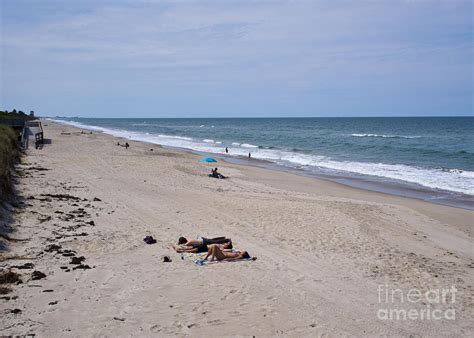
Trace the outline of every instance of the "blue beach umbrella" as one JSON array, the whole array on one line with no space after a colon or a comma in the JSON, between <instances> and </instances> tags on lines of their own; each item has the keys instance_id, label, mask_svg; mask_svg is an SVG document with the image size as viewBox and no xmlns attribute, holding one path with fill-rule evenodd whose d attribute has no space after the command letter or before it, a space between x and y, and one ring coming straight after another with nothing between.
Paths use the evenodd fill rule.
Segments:
<instances>
[{"instance_id":1,"label":"blue beach umbrella","mask_svg":"<svg viewBox=\"0 0 474 338\"><path fill-rule=\"evenodd\" d=\"M201 157L200 162L205 162L209 163L213 162L217 162L217 160L213 158L209 157L205 157L207 158L202 158Z\"/></svg>"}]
</instances>

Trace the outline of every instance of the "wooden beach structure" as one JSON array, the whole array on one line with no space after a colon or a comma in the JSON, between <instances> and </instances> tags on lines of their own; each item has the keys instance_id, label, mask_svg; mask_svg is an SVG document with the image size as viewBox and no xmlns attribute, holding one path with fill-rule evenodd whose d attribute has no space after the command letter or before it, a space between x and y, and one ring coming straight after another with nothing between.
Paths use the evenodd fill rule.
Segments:
<instances>
[{"instance_id":1,"label":"wooden beach structure","mask_svg":"<svg viewBox=\"0 0 474 338\"><path fill-rule=\"evenodd\" d=\"M22 148L26 149L29 147L30 139L34 142L35 148L41 147L44 143L44 134L41 121L39 120L35 120L13 119L0 119L0 124L9 126L18 132L19 137L19 141Z\"/></svg>"}]
</instances>

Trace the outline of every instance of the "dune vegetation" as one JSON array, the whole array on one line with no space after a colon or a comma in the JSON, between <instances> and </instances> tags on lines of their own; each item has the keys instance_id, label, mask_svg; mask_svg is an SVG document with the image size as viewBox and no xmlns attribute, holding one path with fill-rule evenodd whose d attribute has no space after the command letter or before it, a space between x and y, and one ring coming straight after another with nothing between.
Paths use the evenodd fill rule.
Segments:
<instances>
[{"instance_id":1,"label":"dune vegetation","mask_svg":"<svg viewBox=\"0 0 474 338\"><path fill-rule=\"evenodd\" d=\"M19 159L19 155L20 155L17 137L16 133L11 127L0 125L0 200L2 201L6 199L11 196L13 191L12 176L12 172L14 165Z\"/></svg>"}]
</instances>

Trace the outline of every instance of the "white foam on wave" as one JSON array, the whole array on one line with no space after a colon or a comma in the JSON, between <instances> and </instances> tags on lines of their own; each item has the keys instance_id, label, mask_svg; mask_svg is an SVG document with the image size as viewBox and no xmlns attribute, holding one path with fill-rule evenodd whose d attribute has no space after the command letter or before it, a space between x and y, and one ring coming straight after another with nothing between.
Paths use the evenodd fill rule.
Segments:
<instances>
[{"instance_id":1,"label":"white foam on wave","mask_svg":"<svg viewBox=\"0 0 474 338\"><path fill-rule=\"evenodd\" d=\"M370 137L389 138L401 138L410 139L421 138L421 136L414 136L396 135L392 135L374 134L351 134L351 136L356 137Z\"/></svg>"},{"instance_id":2,"label":"white foam on wave","mask_svg":"<svg viewBox=\"0 0 474 338\"><path fill-rule=\"evenodd\" d=\"M243 143L239 146L246 148L258 148L258 146L250 144L244 143Z\"/></svg>"},{"instance_id":3,"label":"white foam on wave","mask_svg":"<svg viewBox=\"0 0 474 338\"><path fill-rule=\"evenodd\" d=\"M47 120L64 124L87 130L98 131L106 133L109 129L101 127L88 125L83 124L78 122L72 121L62 120L58 120L50 118L47 118Z\"/></svg>"},{"instance_id":4,"label":"white foam on wave","mask_svg":"<svg viewBox=\"0 0 474 338\"><path fill-rule=\"evenodd\" d=\"M180 136L168 135L160 134L157 136L165 138L172 138L182 140L186 140L191 141L194 139L187 137Z\"/></svg>"},{"instance_id":5,"label":"white foam on wave","mask_svg":"<svg viewBox=\"0 0 474 338\"><path fill-rule=\"evenodd\" d=\"M271 161L282 165L312 169L322 168L342 172L374 176L419 184L428 188L446 190L470 195L474 195L474 172L456 169L436 168L428 169L399 164L369 163L350 161L338 161L328 157L267 148L261 149L254 145L233 142L229 150L231 155L238 156L247 156L251 147L253 158ZM115 136L128 138L134 140L210 153L225 154L225 147L216 143L195 141L188 137L164 135L146 135L145 133L99 127L87 125L78 122L50 119L54 121L84 129L98 131Z\"/></svg>"},{"instance_id":6,"label":"white foam on wave","mask_svg":"<svg viewBox=\"0 0 474 338\"><path fill-rule=\"evenodd\" d=\"M330 159L319 161L319 166L342 171L350 172L372 176L394 179L417 184L434 189L453 191L470 195L474 195L474 172L464 171L458 173L434 169L422 168L399 164L398 165L378 163L344 162L334 161Z\"/></svg>"},{"instance_id":7,"label":"white foam on wave","mask_svg":"<svg viewBox=\"0 0 474 338\"><path fill-rule=\"evenodd\" d=\"M268 160L283 164L287 164L305 167L309 169L314 168L321 168L333 170L339 172L344 172L393 179L417 184L434 189L446 190L470 195L474 195L474 172L472 171L432 169L422 168L399 164L369 163L350 161L337 161L325 156L310 155L286 151L260 149L252 152L252 157L260 159ZM240 155L246 155L244 150Z\"/></svg>"},{"instance_id":8,"label":"white foam on wave","mask_svg":"<svg viewBox=\"0 0 474 338\"><path fill-rule=\"evenodd\" d=\"M203 142L208 143L214 143L214 140L210 139L203 139Z\"/></svg>"}]
</instances>

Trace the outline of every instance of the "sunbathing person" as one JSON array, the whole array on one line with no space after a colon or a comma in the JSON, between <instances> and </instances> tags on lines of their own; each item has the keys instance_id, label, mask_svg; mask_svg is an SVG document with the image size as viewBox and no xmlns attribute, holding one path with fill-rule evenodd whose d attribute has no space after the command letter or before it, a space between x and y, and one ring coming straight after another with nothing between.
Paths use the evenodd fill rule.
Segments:
<instances>
[{"instance_id":1,"label":"sunbathing person","mask_svg":"<svg viewBox=\"0 0 474 338\"><path fill-rule=\"evenodd\" d=\"M208 248L206 245L196 246L198 247L179 245L181 246L178 246L174 245L173 247L177 253L200 253L205 252L209 249Z\"/></svg>"},{"instance_id":2,"label":"sunbathing person","mask_svg":"<svg viewBox=\"0 0 474 338\"><path fill-rule=\"evenodd\" d=\"M208 254L204 259L204 260L215 261L213 260L221 261L225 260L226 261L233 261L241 259L246 259L250 258L250 256L247 251L241 251L231 252L222 250L218 245L213 244L209 246Z\"/></svg>"},{"instance_id":3,"label":"sunbathing person","mask_svg":"<svg viewBox=\"0 0 474 338\"><path fill-rule=\"evenodd\" d=\"M227 237L221 236L223 237L207 238L201 237L201 238L193 240L189 240L189 241L184 237L180 237L178 240L178 245L195 246L197 246L203 244L209 245L210 244L224 244L232 240L225 238Z\"/></svg>"},{"instance_id":4,"label":"sunbathing person","mask_svg":"<svg viewBox=\"0 0 474 338\"><path fill-rule=\"evenodd\" d=\"M201 243L201 244L196 246L190 245L185 245L173 246L174 249L179 253L199 253L208 252L209 248L207 244L206 244ZM232 251L233 246L231 240L229 239L227 243L221 244L210 244L213 245L217 245L223 251Z\"/></svg>"}]
</instances>

